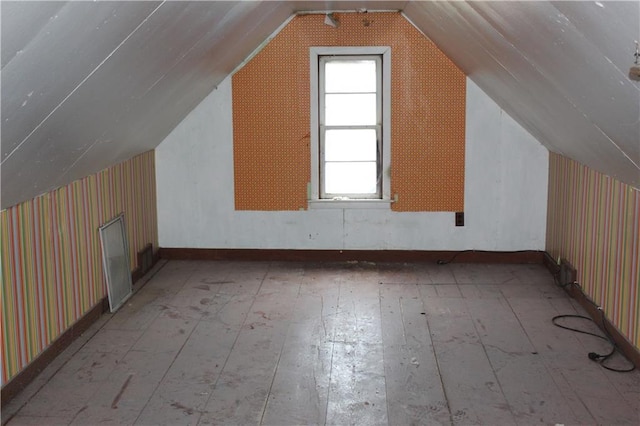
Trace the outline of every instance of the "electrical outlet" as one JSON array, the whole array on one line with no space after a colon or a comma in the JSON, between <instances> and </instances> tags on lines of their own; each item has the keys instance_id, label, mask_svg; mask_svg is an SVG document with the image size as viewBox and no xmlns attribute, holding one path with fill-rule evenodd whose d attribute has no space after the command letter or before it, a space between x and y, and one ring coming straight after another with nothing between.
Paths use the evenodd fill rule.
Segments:
<instances>
[{"instance_id":1,"label":"electrical outlet","mask_svg":"<svg viewBox=\"0 0 640 426\"><path fill-rule=\"evenodd\" d=\"M564 258L560 260L560 270L559 279L560 285L564 286L572 283L577 282L577 270Z\"/></svg>"}]
</instances>

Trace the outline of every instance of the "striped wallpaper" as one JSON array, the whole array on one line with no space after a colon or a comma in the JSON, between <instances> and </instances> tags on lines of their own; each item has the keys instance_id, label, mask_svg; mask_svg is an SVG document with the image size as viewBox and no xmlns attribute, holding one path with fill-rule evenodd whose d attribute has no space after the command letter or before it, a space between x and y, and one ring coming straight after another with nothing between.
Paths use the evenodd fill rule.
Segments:
<instances>
[{"instance_id":1,"label":"striped wallpaper","mask_svg":"<svg viewBox=\"0 0 640 426\"><path fill-rule=\"evenodd\" d=\"M547 251L555 258L564 257L576 267L579 282L586 294L602 307L607 316L628 339L631 343L640 348L640 191L564 157L560 155L551 153L550 158L549 195L547 233Z\"/></svg>"},{"instance_id":2,"label":"striped wallpaper","mask_svg":"<svg viewBox=\"0 0 640 426\"><path fill-rule=\"evenodd\" d=\"M157 228L154 151L150 151L122 163L43 195L0 212L2 287L1 315L2 323L2 384L7 383L67 329L106 296L106 286L103 274L98 227L124 211L130 250L130 263L132 271L137 266L136 253L150 242L157 248Z\"/></svg>"}]
</instances>

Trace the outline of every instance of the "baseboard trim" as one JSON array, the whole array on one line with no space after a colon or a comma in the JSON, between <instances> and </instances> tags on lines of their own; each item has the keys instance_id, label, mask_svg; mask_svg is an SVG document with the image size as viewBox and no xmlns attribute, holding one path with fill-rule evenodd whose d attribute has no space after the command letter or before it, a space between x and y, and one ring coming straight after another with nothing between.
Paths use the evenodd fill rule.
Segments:
<instances>
[{"instance_id":1,"label":"baseboard trim","mask_svg":"<svg viewBox=\"0 0 640 426\"><path fill-rule=\"evenodd\" d=\"M544 253L543 251L543 262L542 262L547 268L553 276L560 272L560 267L558 263L555 259L553 259L549 253L545 251Z\"/></svg>"},{"instance_id":2,"label":"baseboard trim","mask_svg":"<svg viewBox=\"0 0 640 426\"><path fill-rule=\"evenodd\" d=\"M622 353L635 365L635 367L640 369L640 349L636 348L618 329L605 315L604 319L606 326L606 330L613 339ZM569 294L581 305L598 326L604 332L602 323L603 319L601 311L597 309L595 304L591 300L582 290L581 288L574 286L568 286L566 289Z\"/></svg>"},{"instance_id":3,"label":"baseboard trim","mask_svg":"<svg viewBox=\"0 0 640 426\"><path fill-rule=\"evenodd\" d=\"M78 337L83 333L105 312L109 311L108 297L105 297L92 308L88 312L65 331L47 348L26 367L1 388L1 405L4 406L17 395L34 379L63 351Z\"/></svg>"},{"instance_id":4,"label":"baseboard trim","mask_svg":"<svg viewBox=\"0 0 640 426\"><path fill-rule=\"evenodd\" d=\"M83 316L65 331L48 347L20 372L3 386L0 392L0 406L4 407L9 402L17 395L34 379L62 352L77 338L81 335L95 322L100 318L102 314L109 311L109 307L108 296L105 296ZM141 267L136 268L132 273L132 282L135 284L141 278L161 259L157 252L152 255L152 264L146 264L147 268L143 271ZM139 290L145 283L135 286L134 284L134 292ZM145 246L145 251L149 248Z\"/></svg>"},{"instance_id":5,"label":"baseboard trim","mask_svg":"<svg viewBox=\"0 0 640 426\"><path fill-rule=\"evenodd\" d=\"M634 364L636 368L640 369L640 349L635 347L618 329L605 315L604 319L606 328L622 353ZM565 291L580 304L580 305L588 314L601 330L605 333L602 323L603 319L601 311L597 309L596 304L584 293L580 287L570 285L565 287ZM544 254L544 264L554 276L560 272L560 266L546 251Z\"/></svg>"},{"instance_id":6,"label":"baseboard trim","mask_svg":"<svg viewBox=\"0 0 640 426\"><path fill-rule=\"evenodd\" d=\"M159 256L164 259L171 260L217 260L240 261L310 261L314 262L333 261L360 261L397 263L408 262L436 262L440 260L455 263L542 263L544 252L532 250L507 252L470 250L460 251L385 250L300 250L278 249L210 249L188 248L159 248Z\"/></svg>"}]
</instances>

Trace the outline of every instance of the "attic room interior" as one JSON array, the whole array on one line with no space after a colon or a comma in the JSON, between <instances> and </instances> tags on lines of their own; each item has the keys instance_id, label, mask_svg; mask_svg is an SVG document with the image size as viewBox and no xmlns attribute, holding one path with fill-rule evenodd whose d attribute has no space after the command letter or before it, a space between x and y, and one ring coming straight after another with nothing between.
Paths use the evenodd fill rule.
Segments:
<instances>
[{"instance_id":1,"label":"attic room interior","mask_svg":"<svg viewBox=\"0 0 640 426\"><path fill-rule=\"evenodd\" d=\"M1 83L0 246L2 289L2 425L172 424L448 424L639 424L640 416L640 312L640 3L636 1L152 1L42 2L0 1Z\"/></svg>"}]
</instances>

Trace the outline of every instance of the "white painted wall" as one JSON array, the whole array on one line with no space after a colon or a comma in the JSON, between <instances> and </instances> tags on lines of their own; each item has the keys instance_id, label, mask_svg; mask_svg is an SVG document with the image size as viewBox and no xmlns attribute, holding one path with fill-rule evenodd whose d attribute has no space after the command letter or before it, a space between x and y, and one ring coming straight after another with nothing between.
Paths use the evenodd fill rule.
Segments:
<instances>
[{"instance_id":1,"label":"white painted wall","mask_svg":"<svg viewBox=\"0 0 640 426\"><path fill-rule=\"evenodd\" d=\"M454 213L431 212L419 213L372 209L324 209L301 211L271 212L234 210L233 172L232 101L231 80L230 76L186 117L156 149L156 155L159 243L161 247L218 248L342 249L477 250L545 250L545 240L548 166L548 151L503 111L471 81L467 80L467 123L465 197L465 227L454 227Z\"/></svg>"}]
</instances>

